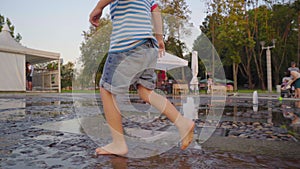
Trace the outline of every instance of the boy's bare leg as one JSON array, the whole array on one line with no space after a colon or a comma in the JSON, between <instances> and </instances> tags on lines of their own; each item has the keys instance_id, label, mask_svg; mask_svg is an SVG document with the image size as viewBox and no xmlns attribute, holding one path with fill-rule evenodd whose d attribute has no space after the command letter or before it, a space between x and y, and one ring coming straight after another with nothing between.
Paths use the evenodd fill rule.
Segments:
<instances>
[{"instance_id":1,"label":"boy's bare leg","mask_svg":"<svg viewBox=\"0 0 300 169\"><path fill-rule=\"evenodd\" d=\"M127 154L128 150L126 142L123 134L122 119L120 112L116 104L114 96L109 92L103 88L100 88L100 94L102 99L104 112L105 113L105 117L110 129L112 138L112 143L100 148L100 147L96 149L96 154L103 155L111 154L122 155Z\"/></svg>"},{"instance_id":2,"label":"boy's bare leg","mask_svg":"<svg viewBox=\"0 0 300 169\"><path fill-rule=\"evenodd\" d=\"M182 116L172 104L164 97L158 94L153 91L146 88L140 85L138 87L138 91L141 98L152 105L169 118L171 122L173 122L177 128L178 128L181 139L181 149L183 150L187 148L189 146L193 139L194 131L194 127L195 125L193 121Z\"/></svg>"}]
</instances>

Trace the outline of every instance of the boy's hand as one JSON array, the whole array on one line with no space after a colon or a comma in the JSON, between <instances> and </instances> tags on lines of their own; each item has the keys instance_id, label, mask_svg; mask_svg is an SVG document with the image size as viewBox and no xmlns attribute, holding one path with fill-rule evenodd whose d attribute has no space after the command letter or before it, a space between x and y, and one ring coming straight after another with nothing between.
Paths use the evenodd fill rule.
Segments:
<instances>
[{"instance_id":1,"label":"boy's hand","mask_svg":"<svg viewBox=\"0 0 300 169\"><path fill-rule=\"evenodd\" d=\"M100 24L99 20L102 15L102 10L101 8L97 8L97 7L91 12L89 20L92 25L96 27L98 27Z\"/></svg>"},{"instance_id":2,"label":"boy's hand","mask_svg":"<svg viewBox=\"0 0 300 169\"><path fill-rule=\"evenodd\" d=\"M100 24L99 20L102 15L102 12L105 7L110 3L114 1L115 0L100 0L97 4L93 11L91 12L89 22L90 20L90 22L93 26L98 27Z\"/></svg>"},{"instance_id":3,"label":"boy's hand","mask_svg":"<svg viewBox=\"0 0 300 169\"><path fill-rule=\"evenodd\" d=\"M158 56L160 58L164 56L165 54L165 45L163 40L158 40L159 53Z\"/></svg>"},{"instance_id":4,"label":"boy's hand","mask_svg":"<svg viewBox=\"0 0 300 169\"><path fill-rule=\"evenodd\" d=\"M159 52L158 55L159 58L163 57L165 54L165 46L163 38L163 35L161 34L155 34L155 37L158 43Z\"/></svg>"}]
</instances>

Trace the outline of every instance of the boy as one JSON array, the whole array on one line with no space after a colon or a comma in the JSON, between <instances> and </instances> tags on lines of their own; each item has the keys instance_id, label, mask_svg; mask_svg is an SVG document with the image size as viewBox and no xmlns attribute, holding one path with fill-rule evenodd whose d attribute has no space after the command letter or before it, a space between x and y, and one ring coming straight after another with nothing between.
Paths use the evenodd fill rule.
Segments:
<instances>
[{"instance_id":1,"label":"boy","mask_svg":"<svg viewBox=\"0 0 300 169\"><path fill-rule=\"evenodd\" d=\"M193 121L182 116L170 102L165 98L152 91L155 87L154 80L154 69L157 57L161 57L164 53L165 48L162 33L162 23L160 11L154 0L100 0L90 15L90 22L95 27L99 26L99 20L105 7L110 4L110 11L113 27L109 52L100 82L100 93L102 100L104 113L111 132L112 139L112 143L96 149L96 154L103 155L109 154L124 155L128 153L128 148L123 133L121 114L116 104L114 94L124 93L131 83L137 87L139 95L142 99L156 108L170 119L175 125L179 131L181 139L181 149L186 149L193 140L193 131L195 125ZM151 21L152 16L155 33L155 38L153 37ZM159 49L157 52L157 46Z\"/></svg>"}]
</instances>

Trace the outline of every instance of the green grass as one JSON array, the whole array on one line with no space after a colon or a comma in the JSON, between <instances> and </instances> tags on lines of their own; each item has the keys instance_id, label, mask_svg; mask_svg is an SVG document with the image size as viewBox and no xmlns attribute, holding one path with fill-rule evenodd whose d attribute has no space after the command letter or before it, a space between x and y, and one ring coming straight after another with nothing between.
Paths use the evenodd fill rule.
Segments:
<instances>
[{"instance_id":1,"label":"green grass","mask_svg":"<svg viewBox=\"0 0 300 169\"><path fill-rule=\"evenodd\" d=\"M61 93L99 93L99 90L62 90Z\"/></svg>"},{"instance_id":2,"label":"green grass","mask_svg":"<svg viewBox=\"0 0 300 169\"><path fill-rule=\"evenodd\" d=\"M65 93L99 93L99 90L63 90L60 92ZM254 90L246 89L240 89L236 92L241 93L254 93L252 92L257 91L259 93L268 93L268 91L266 90L257 89L259 90L252 89ZM206 92L206 90L201 89L199 93L201 94L205 94ZM131 91L128 93L135 94L138 92L136 91ZM274 89L272 93L272 94L276 94L277 93ZM228 93L230 93L229 91Z\"/></svg>"},{"instance_id":3,"label":"green grass","mask_svg":"<svg viewBox=\"0 0 300 169\"><path fill-rule=\"evenodd\" d=\"M239 88L238 93L254 93L252 92L257 91L259 93L270 93L266 90L264 90L258 89L259 90L254 89L250 90L251 89L240 89ZM274 90L271 92L274 94L278 93Z\"/></svg>"}]
</instances>

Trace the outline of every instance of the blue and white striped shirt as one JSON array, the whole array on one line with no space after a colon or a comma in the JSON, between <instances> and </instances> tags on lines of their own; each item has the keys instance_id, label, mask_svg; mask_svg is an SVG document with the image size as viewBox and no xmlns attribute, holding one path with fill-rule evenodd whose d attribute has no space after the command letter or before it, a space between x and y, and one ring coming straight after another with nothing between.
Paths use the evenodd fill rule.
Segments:
<instances>
[{"instance_id":1,"label":"blue and white striped shirt","mask_svg":"<svg viewBox=\"0 0 300 169\"><path fill-rule=\"evenodd\" d=\"M153 36L151 20L151 11L157 7L157 3L153 0L116 0L110 4L110 12L113 25L113 28L111 37L110 48L109 52L111 53L128 51L140 45L149 39L153 39L156 44L156 40Z\"/></svg>"}]
</instances>

